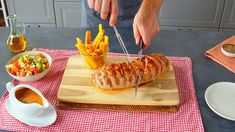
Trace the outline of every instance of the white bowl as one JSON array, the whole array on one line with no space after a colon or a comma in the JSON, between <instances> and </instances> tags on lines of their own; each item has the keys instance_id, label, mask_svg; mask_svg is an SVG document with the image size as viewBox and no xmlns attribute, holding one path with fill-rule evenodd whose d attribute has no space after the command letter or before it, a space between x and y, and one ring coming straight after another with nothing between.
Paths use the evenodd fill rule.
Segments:
<instances>
[{"instance_id":1,"label":"white bowl","mask_svg":"<svg viewBox=\"0 0 235 132\"><path fill-rule=\"evenodd\" d=\"M20 81L29 82L36 81L42 78L49 72L52 62L52 58L47 54L43 52L37 51L27 51L29 52L25 52L18 54L10 59L7 63L6 65L8 65L12 63L13 61L18 60L21 56L26 54L33 55L37 55L39 53L43 54L48 61L49 65L49 67L47 69L36 75L27 76L23 77L14 75L9 72L7 68L6 69L6 70L10 76L11 76L15 79Z\"/></svg>"},{"instance_id":2,"label":"white bowl","mask_svg":"<svg viewBox=\"0 0 235 132\"><path fill-rule=\"evenodd\" d=\"M221 52L225 55L229 57L235 57L235 53L229 52L228 53L225 49L224 51L223 44L221 47Z\"/></svg>"}]
</instances>

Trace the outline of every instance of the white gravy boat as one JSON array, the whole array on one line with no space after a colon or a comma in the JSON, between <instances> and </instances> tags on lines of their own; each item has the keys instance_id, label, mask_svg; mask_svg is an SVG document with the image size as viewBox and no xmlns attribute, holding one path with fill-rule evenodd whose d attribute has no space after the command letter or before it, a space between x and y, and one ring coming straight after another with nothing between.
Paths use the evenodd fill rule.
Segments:
<instances>
[{"instance_id":1,"label":"white gravy boat","mask_svg":"<svg viewBox=\"0 0 235 132\"><path fill-rule=\"evenodd\" d=\"M22 84L15 86L10 82L9 81L6 85L7 90L9 93L9 99L11 107L18 113L22 114L24 116L29 117L36 117L40 115L43 111L44 110L49 107L49 103L40 91L34 87L30 86L31 85ZM43 102L43 105L41 105L37 103L24 103L22 102L17 99L15 94L17 90L21 89L22 88L27 88L33 91L38 94L41 98Z\"/></svg>"}]
</instances>

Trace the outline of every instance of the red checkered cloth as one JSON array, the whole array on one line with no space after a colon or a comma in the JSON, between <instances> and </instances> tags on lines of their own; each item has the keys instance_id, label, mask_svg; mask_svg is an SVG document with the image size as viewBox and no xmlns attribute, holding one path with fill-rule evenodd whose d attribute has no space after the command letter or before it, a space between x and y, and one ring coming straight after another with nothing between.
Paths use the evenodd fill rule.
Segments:
<instances>
[{"instance_id":1,"label":"red checkered cloth","mask_svg":"<svg viewBox=\"0 0 235 132\"><path fill-rule=\"evenodd\" d=\"M17 120L8 113L5 108L5 103L8 97L8 92L4 93L0 101L0 129L15 131L83 131L118 131L122 132L131 131L154 131L167 132L165 131L183 132L187 131L202 132L204 131L200 112L197 100L195 95L195 91L192 76L192 67L190 58L184 57L169 57L173 65L175 71L177 83L179 89L180 95L180 106L178 112L174 113L146 112L118 112L103 110L68 110L58 109L55 107L57 112L57 118L56 122L49 126L45 127L35 127L29 126ZM73 50L56 50L40 49L36 49L36 50L45 52L52 56L53 62L50 70L47 76L40 80L35 82L27 83L28 84L37 87L45 96L52 105L56 106L56 101L57 91L59 87L66 65L68 58L72 55L78 55L78 52ZM19 81L15 80L13 82L15 85L23 83ZM109 55L113 56L115 55L119 56L123 54L110 53Z\"/></svg>"}]
</instances>

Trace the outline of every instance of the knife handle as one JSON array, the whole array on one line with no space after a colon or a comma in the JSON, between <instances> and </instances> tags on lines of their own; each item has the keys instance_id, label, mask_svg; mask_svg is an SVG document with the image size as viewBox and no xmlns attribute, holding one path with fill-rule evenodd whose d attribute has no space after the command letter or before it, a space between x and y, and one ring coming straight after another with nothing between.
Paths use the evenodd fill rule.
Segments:
<instances>
[{"instance_id":1,"label":"knife handle","mask_svg":"<svg viewBox=\"0 0 235 132\"><path fill-rule=\"evenodd\" d=\"M139 44L138 45L140 49L143 49L144 48L144 44L142 39L141 37Z\"/></svg>"}]
</instances>

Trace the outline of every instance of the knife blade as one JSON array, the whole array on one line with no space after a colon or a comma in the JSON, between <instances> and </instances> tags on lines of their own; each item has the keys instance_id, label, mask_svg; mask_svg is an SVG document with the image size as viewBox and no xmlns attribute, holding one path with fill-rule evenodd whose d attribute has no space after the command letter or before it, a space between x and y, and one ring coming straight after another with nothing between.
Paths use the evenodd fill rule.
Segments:
<instances>
[{"instance_id":1,"label":"knife blade","mask_svg":"<svg viewBox=\"0 0 235 132\"><path fill-rule=\"evenodd\" d=\"M141 61L143 49L144 45L143 44L143 40L141 39L139 44L139 48L140 48L138 52L138 57ZM137 95L138 89L140 81L140 70L136 80L135 94L135 98Z\"/></svg>"},{"instance_id":2,"label":"knife blade","mask_svg":"<svg viewBox=\"0 0 235 132\"><path fill-rule=\"evenodd\" d=\"M113 26L113 28L115 32L116 36L123 51L126 55L127 61L129 64L130 62L130 57L125 45L125 43L124 43L122 38L116 27L117 26Z\"/></svg>"}]
</instances>

